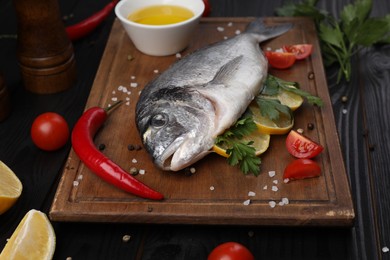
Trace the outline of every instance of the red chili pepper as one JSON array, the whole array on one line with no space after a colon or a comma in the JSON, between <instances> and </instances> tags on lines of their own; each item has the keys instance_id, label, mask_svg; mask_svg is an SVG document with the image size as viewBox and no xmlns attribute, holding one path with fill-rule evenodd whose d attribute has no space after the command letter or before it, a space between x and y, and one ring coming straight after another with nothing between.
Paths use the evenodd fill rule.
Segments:
<instances>
[{"instance_id":1,"label":"red chili pepper","mask_svg":"<svg viewBox=\"0 0 390 260\"><path fill-rule=\"evenodd\" d=\"M77 40L85 36L90 33L95 29L106 19L118 2L118 0L114 0L108 4L102 9L96 13L82 21L76 24L69 26L66 27L66 31L70 40L73 41Z\"/></svg>"},{"instance_id":2,"label":"red chili pepper","mask_svg":"<svg viewBox=\"0 0 390 260\"><path fill-rule=\"evenodd\" d=\"M75 152L87 167L93 172L107 182L112 184L121 189L140 197L157 200L163 199L163 194L153 190L132 176L108 158L95 147L93 140L94 135L107 119L109 110L115 106L115 105L105 109L98 107L93 107L84 112L73 128L71 140L73 148Z\"/></svg>"}]
</instances>

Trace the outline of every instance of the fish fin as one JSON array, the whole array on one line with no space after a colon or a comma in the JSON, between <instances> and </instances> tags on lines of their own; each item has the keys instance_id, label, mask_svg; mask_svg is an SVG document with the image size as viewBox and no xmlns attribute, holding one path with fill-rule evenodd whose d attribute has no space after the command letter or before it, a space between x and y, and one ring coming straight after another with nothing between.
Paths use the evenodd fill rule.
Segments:
<instances>
[{"instance_id":1,"label":"fish fin","mask_svg":"<svg viewBox=\"0 0 390 260\"><path fill-rule=\"evenodd\" d=\"M252 33L256 35L257 35L258 41L261 42L281 35L290 30L293 26L291 23L286 23L278 25L270 26L265 25L264 20L260 18L253 21L247 26L246 31L248 33Z\"/></svg>"},{"instance_id":2,"label":"fish fin","mask_svg":"<svg viewBox=\"0 0 390 260\"><path fill-rule=\"evenodd\" d=\"M214 78L207 84L218 85L224 85L235 75L232 72L238 68L243 58L243 55L240 55L231 60L222 66L216 74Z\"/></svg>"}]
</instances>

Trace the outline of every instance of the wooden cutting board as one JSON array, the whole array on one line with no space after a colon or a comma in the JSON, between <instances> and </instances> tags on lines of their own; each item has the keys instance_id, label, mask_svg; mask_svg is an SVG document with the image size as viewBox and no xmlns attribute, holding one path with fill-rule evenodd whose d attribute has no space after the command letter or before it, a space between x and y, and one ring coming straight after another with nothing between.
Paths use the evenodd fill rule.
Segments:
<instances>
[{"instance_id":1,"label":"wooden cutting board","mask_svg":"<svg viewBox=\"0 0 390 260\"><path fill-rule=\"evenodd\" d=\"M270 70L270 73L283 79L299 82L301 88L324 99L324 105L321 109L304 103L294 114L295 122L294 129L303 128L307 136L323 145L326 149L315 159L322 167L322 177L284 183L282 177L285 166L295 159L288 153L284 144L286 136L272 136L269 150L262 157L261 176L244 175L236 168L228 165L226 159L214 154L209 155L194 165L197 172L189 177L182 172L163 172L154 166L150 157L144 149L133 151L128 150L128 144L141 145L141 141L135 126L135 107L140 92L145 84L162 72L178 58L174 55L167 57L151 57L137 51L125 33L119 22L115 21L87 103L86 108L95 106L106 107L119 99L125 102L110 117L95 139L96 145L105 144L104 154L128 171L132 167L145 170L145 174L135 177L165 195L164 201L152 201L139 198L124 192L105 182L88 170L71 149L50 212L50 218L55 221L120 222L143 223L198 224L236 225L286 225L291 226L308 225L347 226L353 223L354 213L350 190L339 142L322 62L319 44L314 25L311 20L302 18L266 18L269 24L288 22L294 23L294 28L287 33L262 45L262 49L269 47L276 49L286 44L310 43L314 45L314 51L309 59L297 62L292 69L284 70ZM189 48L182 52L182 56L208 44L219 41L243 31L245 27L253 18L208 18L201 21L199 28ZM307 130L307 123L315 124L314 130ZM269 171L275 171L276 176L270 176ZM255 196L250 196L248 192L253 192Z\"/></svg>"}]
</instances>

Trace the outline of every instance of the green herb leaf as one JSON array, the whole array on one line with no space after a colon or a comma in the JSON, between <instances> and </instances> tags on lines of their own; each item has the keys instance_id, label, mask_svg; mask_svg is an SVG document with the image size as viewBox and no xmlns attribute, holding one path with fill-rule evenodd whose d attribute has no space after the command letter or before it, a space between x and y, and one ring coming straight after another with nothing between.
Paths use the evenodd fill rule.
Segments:
<instances>
[{"instance_id":1,"label":"green herb leaf","mask_svg":"<svg viewBox=\"0 0 390 260\"><path fill-rule=\"evenodd\" d=\"M259 96L257 97L256 98L256 102L261 112L262 116L266 117L272 120L278 120L280 116L281 113L288 115L290 115L291 111L289 107L280 103L280 101L275 99L269 99Z\"/></svg>"},{"instance_id":2,"label":"green herb leaf","mask_svg":"<svg viewBox=\"0 0 390 260\"><path fill-rule=\"evenodd\" d=\"M260 172L261 159L255 155L255 147L251 146L253 142L243 143L245 142L235 142L232 144L232 148L227 149L227 154L229 154L228 163L233 166L239 165L241 171L245 174L252 173L256 176L258 176Z\"/></svg>"}]
</instances>

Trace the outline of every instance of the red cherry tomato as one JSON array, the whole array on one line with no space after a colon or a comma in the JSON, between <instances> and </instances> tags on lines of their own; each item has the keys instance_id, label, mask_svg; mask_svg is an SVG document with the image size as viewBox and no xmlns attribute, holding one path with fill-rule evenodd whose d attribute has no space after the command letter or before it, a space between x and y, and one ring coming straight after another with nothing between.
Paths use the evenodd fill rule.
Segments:
<instances>
[{"instance_id":1,"label":"red cherry tomato","mask_svg":"<svg viewBox=\"0 0 390 260\"><path fill-rule=\"evenodd\" d=\"M211 11L211 6L208 0L203 0L204 4L205 4L205 8L203 13L202 16L202 17L206 17L209 16L209 15Z\"/></svg>"},{"instance_id":2,"label":"red cherry tomato","mask_svg":"<svg viewBox=\"0 0 390 260\"><path fill-rule=\"evenodd\" d=\"M285 69L289 68L295 63L296 59L295 55L293 53L277 52L267 51L266 50L265 55L267 58L270 65L275 68L280 69Z\"/></svg>"},{"instance_id":3,"label":"red cherry tomato","mask_svg":"<svg viewBox=\"0 0 390 260\"><path fill-rule=\"evenodd\" d=\"M283 179L293 180L300 179L311 178L316 177L321 175L321 169L319 165L314 161L310 159L296 159L288 165L287 166L284 171Z\"/></svg>"},{"instance_id":4,"label":"red cherry tomato","mask_svg":"<svg viewBox=\"0 0 390 260\"><path fill-rule=\"evenodd\" d=\"M246 247L239 243L235 242L227 242L222 244L221 244L212 250L207 259L208 260L254 260L254 256L253 255Z\"/></svg>"},{"instance_id":5,"label":"red cherry tomato","mask_svg":"<svg viewBox=\"0 0 390 260\"><path fill-rule=\"evenodd\" d=\"M31 137L34 144L41 149L47 151L53 151L59 149L65 145L69 138L69 128L67 123L65 119L60 115L56 113L51 112L47 112L38 116L34 121L31 128Z\"/></svg>"},{"instance_id":6,"label":"red cherry tomato","mask_svg":"<svg viewBox=\"0 0 390 260\"><path fill-rule=\"evenodd\" d=\"M287 45L283 46L283 50L288 53L292 53L296 55L295 56L297 60L301 60L307 58L310 54L311 56L313 45L311 44L297 44L295 45Z\"/></svg>"},{"instance_id":7,"label":"red cherry tomato","mask_svg":"<svg viewBox=\"0 0 390 260\"><path fill-rule=\"evenodd\" d=\"M300 134L293 130L291 130L286 139L286 147L289 153L295 157L298 158L312 158L316 156L320 153L322 152L323 148L321 145Z\"/></svg>"}]
</instances>

